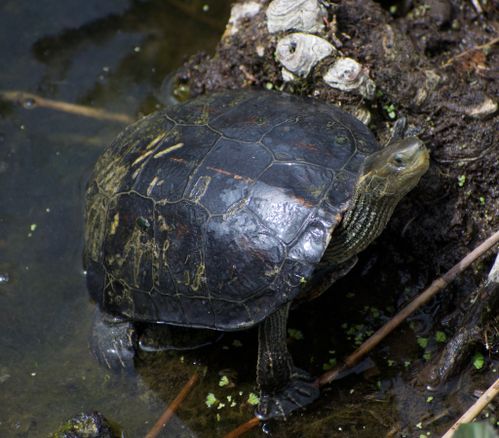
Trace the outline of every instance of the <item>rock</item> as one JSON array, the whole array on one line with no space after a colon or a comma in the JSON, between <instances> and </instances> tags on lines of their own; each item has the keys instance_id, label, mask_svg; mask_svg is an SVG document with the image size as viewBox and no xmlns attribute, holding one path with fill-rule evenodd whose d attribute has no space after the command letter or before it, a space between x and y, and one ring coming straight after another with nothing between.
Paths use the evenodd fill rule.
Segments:
<instances>
[{"instance_id":1,"label":"rock","mask_svg":"<svg viewBox=\"0 0 499 438\"><path fill-rule=\"evenodd\" d=\"M281 64L290 72L301 77L306 77L314 66L320 61L331 54L335 49L333 45L321 38L313 35L302 33L294 33L284 37L278 42L276 50L276 57Z\"/></svg>"},{"instance_id":2,"label":"rock","mask_svg":"<svg viewBox=\"0 0 499 438\"><path fill-rule=\"evenodd\" d=\"M118 435L114 433L106 418L100 413L100 412L95 411L79 414L69 420L63 425L59 429L58 431L51 435L51 438L116 438Z\"/></svg>"},{"instance_id":3,"label":"rock","mask_svg":"<svg viewBox=\"0 0 499 438\"><path fill-rule=\"evenodd\" d=\"M249 1L245 3L237 3L232 6L230 17L225 31L224 35L233 35L239 31L238 26L241 20L251 18L255 16L261 9L262 5L256 1Z\"/></svg>"},{"instance_id":4,"label":"rock","mask_svg":"<svg viewBox=\"0 0 499 438\"><path fill-rule=\"evenodd\" d=\"M321 31L324 27L323 19L327 14L326 9L320 4L318 0L273 0L269 5L266 12L267 20L267 26L270 33L292 30L314 33Z\"/></svg>"},{"instance_id":5,"label":"rock","mask_svg":"<svg viewBox=\"0 0 499 438\"><path fill-rule=\"evenodd\" d=\"M368 77L368 69L363 66L353 59L349 58L341 58L334 63L329 69L324 76L324 80L329 86L345 91L354 91L367 99L373 99L375 94L376 87L374 81Z\"/></svg>"}]
</instances>

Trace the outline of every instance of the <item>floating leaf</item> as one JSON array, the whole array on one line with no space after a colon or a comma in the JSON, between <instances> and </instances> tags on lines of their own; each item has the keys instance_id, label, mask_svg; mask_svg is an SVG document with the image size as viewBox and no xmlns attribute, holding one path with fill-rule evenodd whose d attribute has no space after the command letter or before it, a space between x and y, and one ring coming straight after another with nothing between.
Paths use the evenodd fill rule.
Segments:
<instances>
[{"instance_id":1,"label":"floating leaf","mask_svg":"<svg viewBox=\"0 0 499 438\"><path fill-rule=\"evenodd\" d=\"M435 340L440 343L441 343L445 342L447 338L445 333L441 331L437 331L435 334Z\"/></svg>"},{"instance_id":2,"label":"floating leaf","mask_svg":"<svg viewBox=\"0 0 499 438\"><path fill-rule=\"evenodd\" d=\"M255 394L254 393L250 393L248 397L247 401L249 404L254 406L259 404L260 401L258 396Z\"/></svg>"},{"instance_id":3,"label":"floating leaf","mask_svg":"<svg viewBox=\"0 0 499 438\"><path fill-rule=\"evenodd\" d=\"M462 424L457 430L453 436L453 438L497 438L498 436L491 425L485 422L478 422L476 423Z\"/></svg>"},{"instance_id":4,"label":"floating leaf","mask_svg":"<svg viewBox=\"0 0 499 438\"><path fill-rule=\"evenodd\" d=\"M229 380L227 376L223 375L220 380L219 382L219 386L222 387L227 386L229 384Z\"/></svg>"},{"instance_id":5,"label":"floating leaf","mask_svg":"<svg viewBox=\"0 0 499 438\"><path fill-rule=\"evenodd\" d=\"M206 405L211 408L213 406L218 403L218 400L213 393L208 393L205 402Z\"/></svg>"},{"instance_id":6,"label":"floating leaf","mask_svg":"<svg viewBox=\"0 0 499 438\"><path fill-rule=\"evenodd\" d=\"M299 330L291 328L288 328L288 333L289 337L296 340L300 340L304 339L303 333Z\"/></svg>"},{"instance_id":7,"label":"floating leaf","mask_svg":"<svg viewBox=\"0 0 499 438\"><path fill-rule=\"evenodd\" d=\"M474 367L478 370L482 368L483 368L484 364L485 364L485 360L484 356L480 353L476 353L473 357L472 362Z\"/></svg>"},{"instance_id":8,"label":"floating leaf","mask_svg":"<svg viewBox=\"0 0 499 438\"><path fill-rule=\"evenodd\" d=\"M425 349L427 347L428 343L428 338L420 337L418 337L417 340L418 345L422 348Z\"/></svg>"}]
</instances>

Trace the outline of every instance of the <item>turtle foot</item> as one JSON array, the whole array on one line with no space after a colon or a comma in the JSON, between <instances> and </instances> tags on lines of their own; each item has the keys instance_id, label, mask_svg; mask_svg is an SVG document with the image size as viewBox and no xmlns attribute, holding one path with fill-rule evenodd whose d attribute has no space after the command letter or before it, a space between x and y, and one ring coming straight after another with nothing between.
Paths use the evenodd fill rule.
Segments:
<instances>
[{"instance_id":1,"label":"turtle foot","mask_svg":"<svg viewBox=\"0 0 499 438\"><path fill-rule=\"evenodd\" d=\"M90 344L91 349L94 355L101 364L111 369L116 370L123 369L130 370L134 368L134 364L136 337L135 329L132 323L121 318L110 315L96 309L92 330L92 334Z\"/></svg>"},{"instance_id":2,"label":"turtle foot","mask_svg":"<svg viewBox=\"0 0 499 438\"><path fill-rule=\"evenodd\" d=\"M284 418L289 415L293 411L304 407L316 400L320 394L318 387L314 385L313 380L307 372L296 368L292 375L290 380L284 388L278 391L271 393L267 393L263 391L260 397L260 402L256 410L255 415L261 420L267 420L278 417Z\"/></svg>"}]
</instances>

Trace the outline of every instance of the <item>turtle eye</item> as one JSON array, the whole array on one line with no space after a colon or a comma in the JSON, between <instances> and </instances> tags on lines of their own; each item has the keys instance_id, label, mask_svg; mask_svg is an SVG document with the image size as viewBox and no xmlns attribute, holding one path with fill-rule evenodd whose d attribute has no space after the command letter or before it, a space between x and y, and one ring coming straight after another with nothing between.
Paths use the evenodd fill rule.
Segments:
<instances>
[{"instance_id":1,"label":"turtle eye","mask_svg":"<svg viewBox=\"0 0 499 438\"><path fill-rule=\"evenodd\" d=\"M405 166L405 162L404 157L401 153L398 153L394 155L393 159L393 163L396 167L401 168Z\"/></svg>"}]
</instances>

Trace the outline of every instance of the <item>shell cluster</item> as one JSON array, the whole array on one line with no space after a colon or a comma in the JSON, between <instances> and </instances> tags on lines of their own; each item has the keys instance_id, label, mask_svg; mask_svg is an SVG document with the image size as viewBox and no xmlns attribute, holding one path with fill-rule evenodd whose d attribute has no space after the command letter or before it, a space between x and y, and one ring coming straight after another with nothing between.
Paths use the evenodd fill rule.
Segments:
<instances>
[{"instance_id":1,"label":"shell cluster","mask_svg":"<svg viewBox=\"0 0 499 438\"><path fill-rule=\"evenodd\" d=\"M319 0L272 0L266 11L268 33L287 33L278 37L275 56L282 66L282 77L285 82L293 81L307 77L315 66L321 61L331 56L337 56L338 52L335 46L319 35L323 32L327 15L327 11ZM370 78L368 69L351 58L342 57L336 60L331 66L323 77L324 81L333 88L356 93L367 99L374 99L376 87L374 81Z\"/></svg>"}]
</instances>

